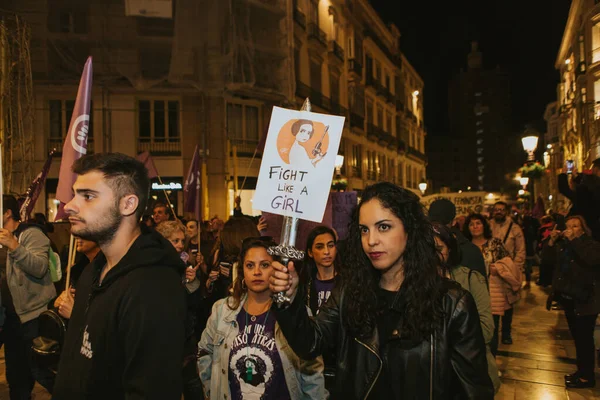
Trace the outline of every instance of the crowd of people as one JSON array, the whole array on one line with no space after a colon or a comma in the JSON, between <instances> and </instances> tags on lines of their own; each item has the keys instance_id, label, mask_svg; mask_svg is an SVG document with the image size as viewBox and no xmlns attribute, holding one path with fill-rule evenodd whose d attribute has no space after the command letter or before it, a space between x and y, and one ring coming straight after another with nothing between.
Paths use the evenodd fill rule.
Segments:
<instances>
[{"instance_id":1,"label":"crowd of people","mask_svg":"<svg viewBox=\"0 0 600 400\"><path fill-rule=\"evenodd\" d=\"M498 202L484 212L457 218L455 205L447 199L435 200L426 211L414 192L383 181L364 188L343 239L330 227L318 225L298 247L305 250L305 260L284 262L269 251L279 239L260 235L266 228L264 219L243 215L237 200L234 215L225 222L217 218L205 222L173 216L171 206L157 202L147 211L149 183L147 171L141 162L119 153L85 155L74 163L74 199L65 205L78 256L68 272L69 257L62 259L62 279L55 279L51 259L58 249L53 248L43 225L20 221L18 200L5 194L0 244L6 253L1 271L2 334L10 399L29 399L36 380L58 399L232 399L492 399L502 385L496 362L499 342L512 345L512 317L522 292L530 287L532 266L540 265L539 285L551 287L547 308L563 309L577 349L577 371L564 377L566 387L594 387L595 354L593 332L600 307L600 244L593 209L594 179L600 180L600 159L585 180L568 184L575 214L532 216L528 209L515 213L508 203ZM284 293L290 302L281 304L273 301L274 293Z\"/></svg>"}]
</instances>

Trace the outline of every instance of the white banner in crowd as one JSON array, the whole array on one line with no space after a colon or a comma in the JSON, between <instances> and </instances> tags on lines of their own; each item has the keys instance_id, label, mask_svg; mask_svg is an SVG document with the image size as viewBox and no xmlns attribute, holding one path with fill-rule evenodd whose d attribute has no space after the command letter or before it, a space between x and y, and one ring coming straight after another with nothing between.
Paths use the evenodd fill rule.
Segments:
<instances>
[{"instance_id":1,"label":"white banner in crowd","mask_svg":"<svg viewBox=\"0 0 600 400\"><path fill-rule=\"evenodd\" d=\"M335 161L339 146L345 118L337 116L274 107L270 123L253 203L253 208L267 212L321 223L325 211L332 181Z\"/></svg>"},{"instance_id":2,"label":"white banner in crowd","mask_svg":"<svg viewBox=\"0 0 600 400\"><path fill-rule=\"evenodd\" d=\"M487 206L493 205L497 201L502 201L510 203L509 198L505 195L499 193L477 192L469 192L434 194L426 196L421 198L421 203L428 209L433 201L444 198L450 200L456 207L456 216L467 215L474 213L480 213L485 212Z\"/></svg>"}]
</instances>

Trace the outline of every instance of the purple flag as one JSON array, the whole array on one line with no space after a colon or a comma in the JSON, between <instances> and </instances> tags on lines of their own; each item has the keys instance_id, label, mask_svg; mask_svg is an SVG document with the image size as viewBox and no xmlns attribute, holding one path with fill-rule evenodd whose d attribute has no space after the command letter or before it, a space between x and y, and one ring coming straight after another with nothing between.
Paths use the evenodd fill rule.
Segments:
<instances>
[{"instance_id":1,"label":"purple flag","mask_svg":"<svg viewBox=\"0 0 600 400\"><path fill-rule=\"evenodd\" d=\"M50 153L47 160L44 165L40 173L36 177L31 184L27 191L26 196L24 200L21 205L20 210L21 221L27 221L33 209L41 191L47 177L51 164L53 156L55 150L53 149Z\"/></svg>"},{"instance_id":2,"label":"purple flag","mask_svg":"<svg viewBox=\"0 0 600 400\"><path fill-rule=\"evenodd\" d=\"M152 179L158 177L159 175L152 158L149 152L147 151L141 153L136 156L136 159L144 164L148 171L148 175L149 179Z\"/></svg>"},{"instance_id":3,"label":"purple flag","mask_svg":"<svg viewBox=\"0 0 600 400\"><path fill-rule=\"evenodd\" d=\"M66 217L64 210L64 204L68 203L73 197L72 188L77 176L72 171L72 166L75 161L87 153L87 144L89 128L91 98L92 80L92 59L91 55L87 60L81 77L76 100L68 130L63 147L56 198L62 203L56 215L57 220Z\"/></svg>"},{"instance_id":4,"label":"purple flag","mask_svg":"<svg viewBox=\"0 0 600 400\"><path fill-rule=\"evenodd\" d=\"M199 200L197 193L200 188L200 158L198 145L196 145L193 158L187 175L184 187L184 211L189 212L193 212L195 215L197 220L200 221L200 209Z\"/></svg>"}]
</instances>

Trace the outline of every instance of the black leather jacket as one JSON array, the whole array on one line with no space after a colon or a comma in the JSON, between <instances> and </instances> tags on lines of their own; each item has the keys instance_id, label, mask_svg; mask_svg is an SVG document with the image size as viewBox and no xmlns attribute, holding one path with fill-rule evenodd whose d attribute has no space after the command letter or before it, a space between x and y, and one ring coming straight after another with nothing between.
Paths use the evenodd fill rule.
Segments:
<instances>
[{"instance_id":1,"label":"black leather jacket","mask_svg":"<svg viewBox=\"0 0 600 400\"><path fill-rule=\"evenodd\" d=\"M384 358L390 363L401 363L407 366L406 370L417 369L419 380L417 399L494 399L494 389L487 372L486 351L478 313L472 296L455 283L444 279L443 284L448 289L443 299L444 326L434 334L434 340L421 342L402 352L399 358L392 360L386 352L380 355L378 331L375 327L369 340L359 339L351 335L342 324L344 291L342 285L337 286L326 304L322 306L318 315L313 318L309 318L300 295L296 297L290 306L284 309L273 308L282 331L296 354L305 359L315 358L328 346L335 346L337 350L337 368L334 394L336 398L351 399L367 399L382 371Z\"/></svg>"}]
</instances>

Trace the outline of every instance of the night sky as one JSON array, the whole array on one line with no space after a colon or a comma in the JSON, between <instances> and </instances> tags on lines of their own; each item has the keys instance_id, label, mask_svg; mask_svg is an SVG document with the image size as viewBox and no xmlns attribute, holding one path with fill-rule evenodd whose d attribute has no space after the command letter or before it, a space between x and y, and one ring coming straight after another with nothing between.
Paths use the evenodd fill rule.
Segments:
<instances>
[{"instance_id":1,"label":"night sky","mask_svg":"<svg viewBox=\"0 0 600 400\"><path fill-rule=\"evenodd\" d=\"M494 1L468 0L447 2L384 0L369 0L385 22L394 23L401 32L400 46L402 51L424 80L424 94L425 122L429 135L446 135L448 131L448 83L453 75L465 68L471 41L478 41L485 68L493 68L498 65L509 72L511 79L511 96L514 132L520 132L526 124L532 123L544 131L543 114L548 103L556 100L556 86L559 81L559 75L554 65L566 23L571 0L514 0Z\"/></svg>"}]
</instances>

